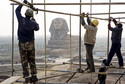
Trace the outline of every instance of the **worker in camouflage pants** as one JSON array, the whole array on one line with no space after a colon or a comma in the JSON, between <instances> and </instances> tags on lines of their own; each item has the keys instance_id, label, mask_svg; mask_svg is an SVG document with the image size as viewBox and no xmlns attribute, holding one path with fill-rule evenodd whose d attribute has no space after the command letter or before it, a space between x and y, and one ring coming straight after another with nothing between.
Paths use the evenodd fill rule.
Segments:
<instances>
[{"instance_id":1,"label":"worker in camouflage pants","mask_svg":"<svg viewBox=\"0 0 125 84\"><path fill-rule=\"evenodd\" d=\"M38 79L36 75L37 73L35 61L35 44L34 46L35 39L34 41L35 37L34 39L35 35L34 37L34 31L38 31L39 30L39 26L38 24L33 17L33 10L29 8L27 9L25 13L25 17L24 18L21 14L21 10L23 6L21 5L19 5L16 9L16 14L18 22L18 32L19 48L20 54L22 66L23 72L23 77L25 78L25 82L28 83L33 83L38 81ZM30 78L29 67L31 72L31 76ZM28 1L24 0L25 5L27 2ZM29 65L30 67L27 66Z\"/></svg>"},{"instance_id":2,"label":"worker in camouflage pants","mask_svg":"<svg viewBox=\"0 0 125 84\"><path fill-rule=\"evenodd\" d=\"M28 63L29 63L31 70L31 74L33 75L37 73L35 61L35 52L34 41L30 42L24 42L26 43L19 41L19 48L21 60L22 65L23 69L23 75L25 76L29 76L29 72Z\"/></svg>"}]
</instances>

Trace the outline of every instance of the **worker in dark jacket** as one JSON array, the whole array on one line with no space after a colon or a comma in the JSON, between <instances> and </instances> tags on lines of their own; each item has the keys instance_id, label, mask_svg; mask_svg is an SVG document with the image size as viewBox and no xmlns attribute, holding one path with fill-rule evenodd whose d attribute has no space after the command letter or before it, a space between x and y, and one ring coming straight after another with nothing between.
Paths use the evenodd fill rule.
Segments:
<instances>
[{"instance_id":1,"label":"worker in dark jacket","mask_svg":"<svg viewBox=\"0 0 125 84\"><path fill-rule=\"evenodd\" d=\"M115 28L112 28L110 24L108 24L108 28L111 32L112 30L112 37L111 35L112 45L110 51L108 55L108 58L106 62L105 63L106 66L109 66L110 63L115 53L116 53L116 54L118 58L119 63L119 67L123 67L124 63L123 65L123 58L121 52L121 42L123 27L122 29L122 24L121 23L117 23L117 22L114 18L113 21L116 26ZM111 19L110 20L111 22Z\"/></svg>"},{"instance_id":2,"label":"worker in dark jacket","mask_svg":"<svg viewBox=\"0 0 125 84\"><path fill-rule=\"evenodd\" d=\"M39 30L39 26L37 22L34 20L32 20L33 14L33 10L31 9L27 9L25 15L25 16L24 18L21 14L22 5L19 5L16 9L16 14L18 21L18 32L19 48L21 60L23 71L23 75L25 79L26 84L27 83L30 82L34 82L38 81L37 76L36 77L37 71L35 61L35 52L34 37L34 29L35 31ZM30 75L28 65L29 64L31 72L31 77L29 77ZM24 0L25 3L28 1Z\"/></svg>"}]
</instances>

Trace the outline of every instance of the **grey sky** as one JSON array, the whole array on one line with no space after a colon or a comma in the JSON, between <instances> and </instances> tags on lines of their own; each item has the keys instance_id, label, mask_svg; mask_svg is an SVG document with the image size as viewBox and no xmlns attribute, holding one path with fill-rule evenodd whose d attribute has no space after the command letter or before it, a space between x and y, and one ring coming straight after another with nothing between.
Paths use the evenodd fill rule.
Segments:
<instances>
[{"instance_id":1,"label":"grey sky","mask_svg":"<svg viewBox=\"0 0 125 84\"><path fill-rule=\"evenodd\" d=\"M1 30L0 32L0 36L11 36L12 32L12 6L9 4L12 3L8 0L3 0L0 4L1 8L0 6L1 13L0 14L1 18L1 22L0 26ZM46 9L49 10L58 11L68 13L79 14L79 6L74 6L76 5L70 6L57 6L59 5L55 6L51 5L53 6L46 6ZM69 24L69 19L70 17L66 15L57 14L51 13L46 13L46 18L47 16L46 21L47 35L50 35L49 30L49 29L51 22L54 18L60 17L66 19L68 26L69 26L70 22ZM44 13L43 12L39 12L35 17L36 21L39 23L40 27L40 31L36 32L36 36L44 36L44 15L43 17ZM99 20L99 23L97 37L107 37L107 23L108 25L107 21ZM72 26L71 26L72 28L72 34L77 35L79 34L79 17L72 16L71 19L72 17L72 24L71 22ZM104 13L109 11L108 7L110 6L106 5L100 5L98 6L93 6L92 12L95 13L101 13L105 12ZM65 3L63 2L70 3L79 3L79 0L46 0L47 3ZM114 5L112 6L111 7L111 12L124 12L125 5L122 5L118 6ZM84 13L90 12L90 7L89 5L87 6L82 6L82 12L86 12ZM14 24L15 28L15 35L17 35L17 20L15 16L15 26ZM117 14L115 15L110 15L113 17L124 17L125 14ZM95 15L97 16L93 16L93 17L108 18L108 15ZM93 0L93 2L107 2L110 0ZM39 3L43 3L44 0L34 0L34 2ZM22 14L24 15L26 8L27 7L23 7ZM121 2L124 0L111 0L114 2ZM34 6L41 9L45 8L42 6ZM85 31L83 27L82 28L82 36ZM125 37L125 28L123 32L123 37ZM91 2L88 0L83 0L83 2ZM125 21L124 19L123 19L120 20L123 22ZM19 1L24 1L22 0L16 0ZM112 26L114 26L113 23ZM15 8L17 7L16 5ZM29 1L31 0L27 0Z\"/></svg>"}]
</instances>

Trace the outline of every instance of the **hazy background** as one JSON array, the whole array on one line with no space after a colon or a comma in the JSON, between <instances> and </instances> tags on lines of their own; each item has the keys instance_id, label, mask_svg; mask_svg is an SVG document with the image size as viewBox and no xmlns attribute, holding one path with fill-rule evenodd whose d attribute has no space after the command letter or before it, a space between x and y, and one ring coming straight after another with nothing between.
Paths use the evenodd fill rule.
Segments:
<instances>
[{"instance_id":1,"label":"hazy background","mask_svg":"<svg viewBox=\"0 0 125 84\"><path fill-rule=\"evenodd\" d=\"M12 42L12 6L10 1L8 0L3 0L1 4L0 2L0 11L1 9L0 17L1 15L0 22L1 20L0 29L0 57L1 55L3 59L6 59L8 56L11 60ZM99 20L98 30L97 35L97 39L96 43L95 50L102 50L106 52L107 46L107 30L108 32L107 26L108 22L107 21ZM36 44L36 50L39 51L44 48L45 41L44 36L45 38L44 25L44 12L39 11L37 15L34 12L35 16L34 16L37 22L39 23L40 29L39 31L35 32ZM46 8L46 10L50 10L55 11L62 12L66 13L79 14L79 7L78 5L74 6L76 5L47 5ZM53 13L48 13L47 11L46 16L46 27L47 41L49 40L50 34L49 30L52 20L59 17L62 18L64 18L67 22L69 28L70 26L70 16L68 15L57 14ZM79 35L79 17L73 16L71 18L71 34L74 35ZM18 52L18 47L17 34L18 24L17 19L15 14L14 16L14 37L15 35L14 42L14 47L15 55L16 57L19 53ZM109 6L107 5L93 5L92 8L92 13L108 13L109 11ZM46 0L46 3L79 3L79 0ZM124 12L125 5L112 5L111 8L111 12ZM125 25L123 23L123 31L122 38L123 36L122 45L122 52L124 52L125 50L125 31L124 27ZM90 6L88 5L84 5L86 6L82 6L82 12L86 12L84 13L90 12ZM110 17L107 15L93 15L93 17L106 18ZM125 14L113 14L115 15L110 15L113 17L124 17ZM110 0L93 0L93 2L107 2ZM34 0L34 3L44 3L44 0ZM28 7L23 7L21 12L24 17L25 10L28 9L26 8ZM44 9L44 6L36 6L35 4L35 7L40 9ZM84 34L85 30L82 26L82 41ZM123 0L112 0L112 2L123 2ZM87 2L88 2L89 4L90 0L83 0L82 3ZM124 19L123 19L119 20L123 22L125 21ZM114 25L112 22L112 26L114 27ZM16 0L19 1L24 1L22 0ZM15 10L17 6L16 4L15 8ZM29 2L31 1L29 0L28 0ZM111 37L111 32L110 35ZM11 53L6 53L9 52ZM4 57L7 56L6 58Z\"/></svg>"}]
</instances>

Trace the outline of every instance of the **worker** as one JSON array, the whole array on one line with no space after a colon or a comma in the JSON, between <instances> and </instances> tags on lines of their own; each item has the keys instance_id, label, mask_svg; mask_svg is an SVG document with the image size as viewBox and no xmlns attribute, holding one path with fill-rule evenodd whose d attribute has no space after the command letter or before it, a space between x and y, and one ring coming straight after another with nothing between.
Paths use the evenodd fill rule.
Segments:
<instances>
[{"instance_id":1,"label":"worker","mask_svg":"<svg viewBox=\"0 0 125 84\"><path fill-rule=\"evenodd\" d=\"M35 42L34 37L34 30L37 31L39 30L39 26L37 22L33 19L33 10L29 8L27 9L25 13L25 17L24 18L21 14L22 5L19 5L16 9L16 14L18 22L18 32L19 48L20 54L22 66L23 72L23 77L25 78L25 82L27 83L31 82L29 83L33 82L33 83L38 81L37 74L36 76L37 72L35 61L35 45L34 40ZM29 64L31 72L31 78L30 76L28 64ZM24 0L24 3L27 4L27 2L28 1Z\"/></svg>"},{"instance_id":2,"label":"worker","mask_svg":"<svg viewBox=\"0 0 125 84\"><path fill-rule=\"evenodd\" d=\"M99 84L106 84L106 74L98 74L98 76ZM99 72L106 72L107 68L105 67L101 67L100 69L99 67ZM106 61L106 59L105 58L102 62L102 66Z\"/></svg>"},{"instance_id":3,"label":"worker","mask_svg":"<svg viewBox=\"0 0 125 84\"><path fill-rule=\"evenodd\" d=\"M84 70L87 70L89 72L95 72L94 62L93 57L93 51L94 45L96 41L97 25L98 27L99 21L96 19L95 19L91 21L88 16L88 12L86 16L88 17L87 18L88 25L86 24L84 19L85 15L85 13L82 13L81 16L81 23L83 27L84 25L84 28L86 31L84 35L84 42L86 49L86 56L87 68Z\"/></svg>"},{"instance_id":4,"label":"worker","mask_svg":"<svg viewBox=\"0 0 125 84\"><path fill-rule=\"evenodd\" d=\"M112 19L116 27L115 28L111 27L111 26L110 22L108 25L108 29L111 31L112 31L111 39L112 43L112 45L109 53L108 56L107 60L104 65L107 66L109 66L112 59L115 53L116 53L116 54L118 58L119 63L119 67L123 67L124 65L123 58L121 52L121 44L122 34L123 28L122 27L123 25L122 24L117 22L115 19L111 18L109 20L111 21Z\"/></svg>"}]
</instances>

